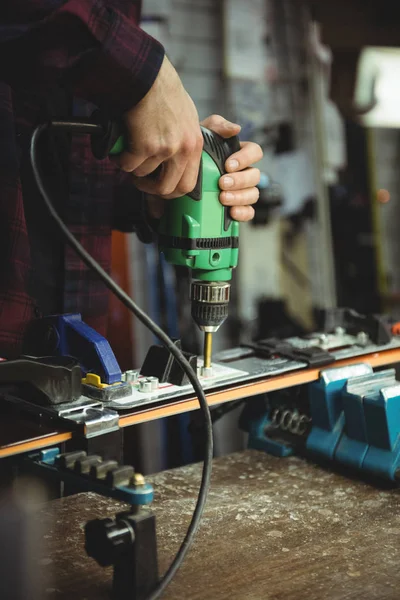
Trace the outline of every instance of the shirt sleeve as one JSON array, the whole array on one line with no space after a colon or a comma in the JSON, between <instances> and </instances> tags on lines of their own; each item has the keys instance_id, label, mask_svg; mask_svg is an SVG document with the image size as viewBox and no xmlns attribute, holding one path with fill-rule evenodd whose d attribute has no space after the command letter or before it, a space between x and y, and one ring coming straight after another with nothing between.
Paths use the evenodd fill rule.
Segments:
<instances>
[{"instance_id":1,"label":"shirt sleeve","mask_svg":"<svg viewBox=\"0 0 400 600\"><path fill-rule=\"evenodd\" d=\"M148 92L157 76L164 57L164 50L160 43L146 33L132 20L105 1L95 0L59 0L51 2L47 0L10 0L8 21L0 25L0 78L13 87L28 89L32 87L60 84L70 88L75 95L91 102L113 114L119 114L137 104Z\"/></svg>"}]
</instances>

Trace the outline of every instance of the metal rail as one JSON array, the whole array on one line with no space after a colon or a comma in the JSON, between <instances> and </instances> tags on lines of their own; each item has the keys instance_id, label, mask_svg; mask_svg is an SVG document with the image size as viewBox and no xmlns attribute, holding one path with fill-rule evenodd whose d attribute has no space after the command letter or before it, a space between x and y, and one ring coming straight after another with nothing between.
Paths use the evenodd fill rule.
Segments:
<instances>
[{"instance_id":1,"label":"metal rail","mask_svg":"<svg viewBox=\"0 0 400 600\"><path fill-rule=\"evenodd\" d=\"M228 388L207 394L207 401L210 406L233 401L261 394L308 383L317 380L319 376L320 368L308 368L273 377L267 377L256 382L230 384ZM132 414L121 416L119 420L120 427L126 427L199 409L198 401L193 397L167 402L161 406L137 408ZM39 434L36 438L5 445L0 445L0 458L41 449L62 443L69 440L74 436L72 432L64 432L56 431L43 436ZM400 348L396 348L343 360L335 361L335 367L364 362L375 368L400 362Z\"/></svg>"}]
</instances>

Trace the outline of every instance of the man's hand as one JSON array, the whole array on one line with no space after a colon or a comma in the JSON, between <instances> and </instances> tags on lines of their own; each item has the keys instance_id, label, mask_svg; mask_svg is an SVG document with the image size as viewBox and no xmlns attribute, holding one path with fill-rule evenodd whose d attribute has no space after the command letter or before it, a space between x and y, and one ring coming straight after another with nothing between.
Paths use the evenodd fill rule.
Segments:
<instances>
[{"instance_id":1,"label":"man's hand","mask_svg":"<svg viewBox=\"0 0 400 600\"><path fill-rule=\"evenodd\" d=\"M251 166L263 158L263 152L261 148L258 144L251 142L241 142L241 150L230 156L225 165L227 174L221 177L219 181L219 185L221 189L220 200L223 205L231 207L230 212L231 217L238 221L250 221L254 216L254 211L252 204L256 203L259 197L259 189L256 187L260 180L260 170ZM201 125L212 130L224 138L228 138L238 134L240 131L240 126L230 122L218 115L212 115L201 122Z\"/></svg>"},{"instance_id":2,"label":"man's hand","mask_svg":"<svg viewBox=\"0 0 400 600\"><path fill-rule=\"evenodd\" d=\"M196 185L203 143L197 111L192 100L185 90L176 71L167 58L165 57L158 75L152 87L140 103L125 114L125 122L129 136L128 149L117 160L124 171L133 173L135 186L140 190L149 194L165 197L179 197L192 191ZM161 165L161 171L157 179L146 177Z\"/></svg>"},{"instance_id":3,"label":"man's hand","mask_svg":"<svg viewBox=\"0 0 400 600\"><path fill-rule=\"evenodd\" d=\"M257 202L259 195L258 185L260 178L260 170L250 166L262 159L263 152L260 146L252 142L241 142L241 150L231 156L226 163L227 174L220 178L219 185L221 189L220 200L223 205L230 206L230 216L237 221L250 221L254 216L253 204ZM230 122L217 115L212 115L200 123L204 126L214 131L223 137L228 138L238 134L241 126ZM150 215L154 218L160 218L164 211L166 198L148 195L148 208Z\"/></svg>"}]
</instances>

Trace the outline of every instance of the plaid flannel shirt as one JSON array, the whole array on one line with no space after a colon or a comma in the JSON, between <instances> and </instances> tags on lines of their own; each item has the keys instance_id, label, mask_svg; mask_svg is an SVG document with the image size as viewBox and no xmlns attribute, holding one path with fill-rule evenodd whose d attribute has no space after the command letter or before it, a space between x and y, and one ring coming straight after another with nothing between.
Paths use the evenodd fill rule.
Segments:
<instances>
[{"instance_id":1,"label":"plaid flannel shirt","mask_svg":"<svg viewBox=\"0 0 400 600\"><path fill-rule=\"evenodd\" d=\"M0 25L0 356L12 357L19 354L26 325L40 314L41 310L31 292L29 283L35 274L25 211L24 195L38 192L32 179L29 186L21 177L21 165L29 159L29 144L33 128L47 116L42 110L49 90L56 88L65 89L74 97L74 114L89 115L95 105L117 117L140 101L153 84L162 63L164 51L161 45L137 26L140 9L140 0L10 0L2 4L2 21ZM69 191L62 203L62 215L69 228L92 255L106 270L110 270L112 226L128 231L134 230L134 204L140 194L129 181L109 160L97 161L92 157L88 136L71 138L69 149ZM69 248L63 248L63 271L60 277L62 312L80 312L90 325L105 335L108 309L108 290Z\"/></svg>"}]
</instances>

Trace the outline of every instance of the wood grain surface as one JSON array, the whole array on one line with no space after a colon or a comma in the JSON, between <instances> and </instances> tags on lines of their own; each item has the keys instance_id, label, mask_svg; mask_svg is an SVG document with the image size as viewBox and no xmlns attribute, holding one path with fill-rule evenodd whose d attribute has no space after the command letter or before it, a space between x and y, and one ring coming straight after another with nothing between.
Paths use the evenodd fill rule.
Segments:
<instances>
[{"instance_id":1,"label":"wood grain surface","mask_svg":"<svg viewBox=\"0 0 400 600\"><path fill-rule=\"evenodd\" d=\"M298 458L278 459L253 450L215 459L212 486L203 523L190 554L164 598L177 600L268 599L281 600L398 599L400 580L400 524L399 495L397 489L384 489L329 471ZM107 598L111 579L111 571L99 567L85 555L83 547L83 526L87 520L97 517L113 516L123 505L93 494L83 494L52 502L41 515L50 528L46 535L46 553L41 562L43 568L52 573L53 580L47 584L46 599L102 600ZM191 517L200 479L201 465L193 465L150 477L156 489L156 499L153 506L158 524L160 565L162 570L166 568L176 551Z\"/></svg>"}]
</instances>

